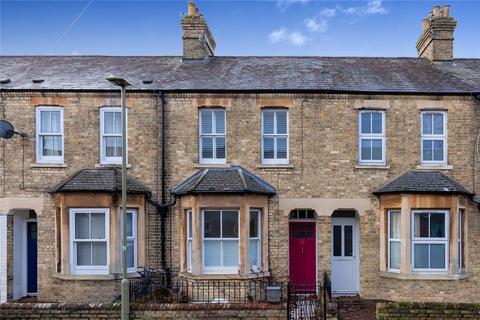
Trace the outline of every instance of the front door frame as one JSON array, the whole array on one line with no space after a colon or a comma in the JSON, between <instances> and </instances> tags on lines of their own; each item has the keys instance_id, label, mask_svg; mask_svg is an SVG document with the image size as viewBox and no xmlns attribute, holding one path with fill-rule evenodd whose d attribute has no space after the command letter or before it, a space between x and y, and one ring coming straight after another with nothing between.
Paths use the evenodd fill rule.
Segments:
<instances>
[{"instance_id":1,"label":"front door frame","mask_svg":"<svg viewBox=\"0 0 480 320\"><path fill-rule=\"evenodd\" d=\"M291 238L290 231L290 223L299 223L297 222L306 223L312 223L314 226L314 231L315 237L314 241L315 247L315 285L318 281L318 246L317 221L316 219L289 219L288 228L288 267L289 279L290 277L290 266L291 268L290 259L290 242Z\"/></svg>"},{"instance_id":2,"label":"front door frame","mask_svg":"<svg viewBox=\"0 0 480 320\"><path fill-rule=\"evenodd\" d=\"M331 250L330 255L331 259L332 285L332 295L337 296L345 296L356 295L360 293L360 229L359 225L361 221L356 213L355 217L350 218L342 217L331 217ZM333 230L334 224L336 220L346 223L350 222L353 223L353 234L352 236L354 240L353 253L355 260L355 272L356 276L355 285L355 290L350 292L334 292L333 289L334 284L333 283L333 269L334 269L333 265L334 261L333 252Z\"/></svg>"},{"instance_id":3,"label":"front door frame","mask_svg":"<svg viewBox=\"0 0 480 320\"><path fill-rule=\"evenodd\" d=\"M27 291L26 289L27 296L32 296L37 295L38 291L38 226L37 219L32 219L30 218L26 220L26 256L25 263L27 264L26 273L27 280L26 281ZM35 279L36 283L35 285L36 291L34 292L29 292L29 278L30 274L29 265L30 254L29 249L29 232L28 225L34 223L36 228L36 234L35 243L36 247L35 252L36 259L35 264L36 265L35 272Z\"/></svg>"}]
</instances>

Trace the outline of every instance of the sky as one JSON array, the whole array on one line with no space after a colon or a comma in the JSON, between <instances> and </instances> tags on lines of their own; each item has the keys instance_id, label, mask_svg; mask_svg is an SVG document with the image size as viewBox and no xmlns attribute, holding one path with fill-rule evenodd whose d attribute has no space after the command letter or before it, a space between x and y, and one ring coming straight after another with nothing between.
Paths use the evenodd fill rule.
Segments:
<instances>
[{"instance_id":1,"label":"sky","mask_svg":"<svg viewBox=\"0 0 480 320\"><path fill-rule=\"evenodd\" d=\"M243 55L248 56L282 55L309 56L376 56L413 57L417 55L415 45L421 30L421 21L435 5L451 4L451 14L459 21L455 32L454 57L471 57L480 58L480 1L426 1L414 1L358 0L354 1L292 0L234 1L196 0L197 6L206 19L217 44L215 54L221 56ZM100 0L75 1L71 0L28 1L22 0L0 0L0 55L181 55L182 49L180 20L187 9L187 0L166 1L162 0L122 0L118 1Z\"/></svg>"}]
</instances>

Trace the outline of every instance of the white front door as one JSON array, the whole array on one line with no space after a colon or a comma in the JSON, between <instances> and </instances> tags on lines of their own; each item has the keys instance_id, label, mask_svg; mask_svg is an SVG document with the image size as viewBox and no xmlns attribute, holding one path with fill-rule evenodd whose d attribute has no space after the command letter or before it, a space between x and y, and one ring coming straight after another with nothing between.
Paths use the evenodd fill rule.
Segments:
<instances>
[{"instance_id":1,"label":"white front door","mask_svg":"<svg viewBox=\"0 0 480 320\"><path fill-rule=\"evenodd\" d=\"M332 293L336 295L352 295L358 293L359 285L359 267L358 260L359 256L358 233L358 222L356 218L332 218L332 246L331 250L332 254L332 264L331 268L332 280Z\"/></svg>"}]
</instances>

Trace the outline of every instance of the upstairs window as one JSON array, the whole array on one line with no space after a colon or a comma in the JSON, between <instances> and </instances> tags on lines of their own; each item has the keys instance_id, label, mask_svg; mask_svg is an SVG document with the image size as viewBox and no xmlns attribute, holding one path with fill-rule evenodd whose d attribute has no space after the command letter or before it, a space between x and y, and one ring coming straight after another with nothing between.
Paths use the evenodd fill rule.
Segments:
<instances>
[{"instance_id":1,"label":"upstairs window","mask_svg":"<svg viewBox=\"0 0 480 320\"><path fill-rule=\"evenodd\" d=\"M289 148L288 133L288 111L284 109L280 110L262 110L262 164L288 164L289 160L289 156L288 152Z\"/></svg>"},{"instance_id":2,"label":"upstairs window","mask_svg":"<svg viewBox=\"0 0 480 320\"><path fill-rule=\"evenodd\" d=\"M202 109L200 112L200 137L199 141L200 157L200 163L209 164L222 164L226 163L226 127L225 110L221 109Z\"/></svg>"},{"instance_id":3,"label":"upstairs window","mask_svg":"<svg viewBox=\"0 0 480 320\"><path fill-rule=\"evenodd\" d=\"M63 111L63 107L36 107L36 157L38 163L64 163L64 144Z\"/></svg>"},{"instance_id":4,"label":"upstairs window","mask_svg":"<svg viewBox=\"0 0 480 320\"><path fill-rule=\"evenodd\" d=\"M360 111L359 132L359 164L386 164L385 156L386 150L385 125L385 111Z\"/></svg>"},{"instance_id":5,"label":"upstairs window","mask_svg":"<svg viewBox=\"0 0 480 320\"><path fill-rule=\"evenodd\" d=\"M421 112L421 162L427 164L447 164L447 114L444 112Z\"/></svg>"},{"instance_id":6,"label":"upstairs window","mask_svg":"<svg viewBox=\"0 0 480 320\"><path fill-rule=\"evenodd\" d=\"M122 164L122 133L121 112L121 108L115 107L103 107L100 112L100 133L101 164ZM128 129L127 134L128 136Z\"/></svg>"}]
</instances>

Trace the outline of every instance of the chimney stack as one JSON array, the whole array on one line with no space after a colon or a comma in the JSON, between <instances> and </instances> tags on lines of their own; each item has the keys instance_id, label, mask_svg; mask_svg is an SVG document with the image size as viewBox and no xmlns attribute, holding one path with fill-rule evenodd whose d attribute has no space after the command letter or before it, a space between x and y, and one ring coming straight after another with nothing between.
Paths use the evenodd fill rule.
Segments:
<instances>
[{"instance_id":1,"label":"chimney stack","mask_svg":"<svg viewBox=\"0 0 480 320\"><path fill-rule=\"evenodd\" d=\"M183 61L202 61L214 55L214 50L216 45L213 37L203 16L199 11L194 1L189 1L188 6L188 14L181 20L181 24L183 31L182 40L183 38Z\"/></svg>"},{"instance_id":2,"label":"chimney stack","mask_svg":"<svg viewBox=\"0 0 480 320\"><path fill-rule=\"evenodd\" d=\"M453 61L453 45L454 39L453 35L457 22L453 17L450 17L450 6L447 5L442 8L439 6L435 6L427 18L422 20L422 32L417 42L416 46L419 57L428 59L432 62Z\"/></svg>"}]
</instances>

